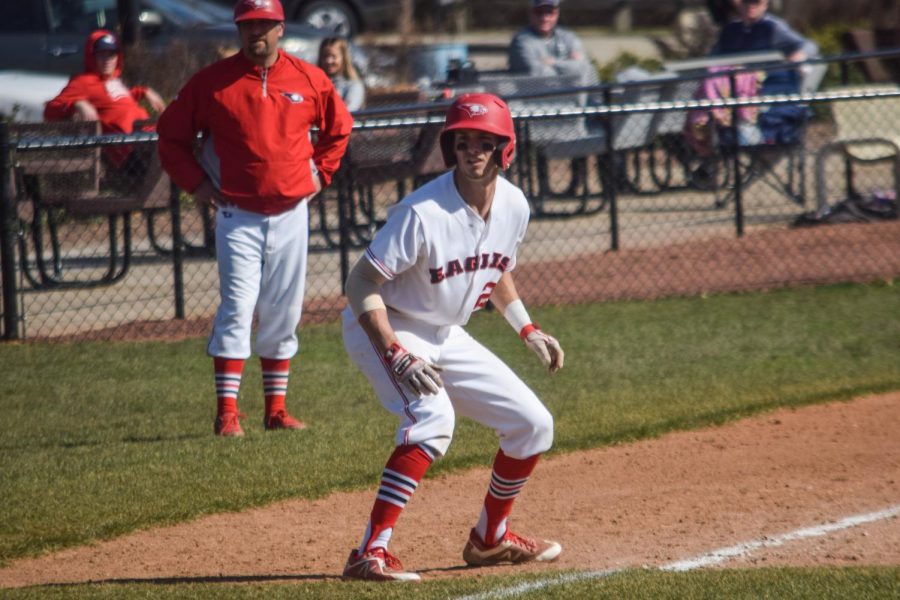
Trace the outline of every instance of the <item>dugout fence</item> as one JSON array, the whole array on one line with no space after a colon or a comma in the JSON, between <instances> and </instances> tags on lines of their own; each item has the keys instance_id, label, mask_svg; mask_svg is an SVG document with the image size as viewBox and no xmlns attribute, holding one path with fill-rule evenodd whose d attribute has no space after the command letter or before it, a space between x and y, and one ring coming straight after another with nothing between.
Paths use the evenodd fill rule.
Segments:
<instances>
[{"instance_id":1,"label":"dugout fence","mask_svg":"<svg viewBox=\"0 0 900 600\"><path fill-rule=\"evenodd\" d=\"M728 90L717 99L698 99L697 90L710 81L709 72L653 75L638 81L583 88L548 86L532 89L516 80L516 93L506 96L515 113L519 153L507 176L526 191L534 215L519 256L517 284L528 305L588 302L765 289L789 285L891 279L900 274L900 231L895 207L900 175L900 90L894 85L852 84L854 63L900 52L834 57L807 66L838 64L839 79L816 90L738 97L738 79L752 72L789 73L798 67L769 61L715 74ZM0 128L3 339L121 339L127 336L205 335L219 299L212 215L171 184L155 160L155 133L113 136L59 126L1 123ZM341 286L349 269L386 218L389 207L409 191L443 172L437 139L447 102L428 102L359 112L348 153L333 185L310 203L310 253L304 320L334 320L345 304ZM685 129L701 123L704 148L686 140ZM480 89L502 92L503 76L493 76Z\"/></svg>"}]
</instances>

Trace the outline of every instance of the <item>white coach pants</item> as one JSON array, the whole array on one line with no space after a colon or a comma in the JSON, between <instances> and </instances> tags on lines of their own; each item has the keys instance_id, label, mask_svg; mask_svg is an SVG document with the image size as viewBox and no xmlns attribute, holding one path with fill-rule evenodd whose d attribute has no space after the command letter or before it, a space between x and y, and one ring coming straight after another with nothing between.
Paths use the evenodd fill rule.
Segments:
<instances>
[{"instance_id":1,"label":"white coach pants","mask_svg":"<svg viewBox=\"0 0 900 600\"><path fill-rule=\"evenodd\" d=\"M402 345L412 353L443 368L441 375L445 387L437 394L418 397L394 381L389 370L348 307L343 314L343 332L345 347L350 357L370 381L383 406L401 419L396 434L396 445L425 444L442 456L446 453L452 438L457 413L496 430L503 452L513 458L522 459L547 451L553 442L553 417L528 386L502 361L459 326L438 327L402 318L390 311L389 319Z\"/></svg>"},{"instance_id":2,"label":"white coach pants","mask_svg":"<svg viewBox=\"0 0 900 600\"><path fill-rule=\"evenodd\" d=\"M276 215L264 215L231 207L217 210L215 236L220 288L220 300L207 350L210 356L245 359L251 355L251 329L254 313L258 316L256 347L257 356L274 359L286 359L295 356L299 346L296 330L301 317L307 266L308 234L308 206L305 200L292 209Z\"/></svg>"}]
</instances>

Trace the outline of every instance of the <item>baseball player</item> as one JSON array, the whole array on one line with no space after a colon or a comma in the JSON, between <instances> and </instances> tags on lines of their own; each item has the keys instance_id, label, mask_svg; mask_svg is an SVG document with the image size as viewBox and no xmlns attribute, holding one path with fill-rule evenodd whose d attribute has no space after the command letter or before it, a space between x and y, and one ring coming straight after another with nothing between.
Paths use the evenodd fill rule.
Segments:
<instances>
[{"instance_id":1,"label":"baseball player","mask_svg":"<svg viewBox=\"0 0 900 600\"><path fill-rule=\"evenodd\" d=\"M382 581L419 581L419 574L407 571L387 549L393 527L431 463L448 451L458 413L493 428L501 439L483 508L464 548L463 558L468 565L492 565L502 562L553 561L562 552L559 543L517 535L510 530L507 520L514 501L554 437L552 416L537 397L511 369L463 329L471 314L491 300L529 347L535 351L551 373L563 367L564 354L557 341L533 323L517 293L511 272L529 220L529 207L522 191L498 175L511 164L515 149L513 122L505 102L491 94L466 94L449 108L439 142L446 164L455 168L411 194L391 209L388 219L351 271L347 281L348 308L343 312L343 335L347 352L371 383L384 407L399 417L395 448L386 465L361 545L349 554L343 578Z\"/></svg>"},{"instance_id":2,"label":"baseball player","mask_svg":"<svg viewBox=\"0 0 900 600\"><path fill-rule=\"evenodd\" d=\"M217 411L213 432L221 436L243 436L237 400L244 363L251 353L251 323L257 314L256 350L261 362L265 401L264 429L301 429L306 426L286 412L285 403L290 360L298 350L297 326L300 321L306 272L308 236L308 200L330 182L346 149L353 121L327 75L318 68L281 51L277 45L284 32L284 13L279 0L240 0L234 10L242 51L207 67L193 76L158 121L159 151L162 164L176 183L202 204L216 207L216 252L220 283L220 303L206 350L214 362ZM204 134L199 157L193 153L197 132ZM310 142L311 126L319 128L315 147Z\"/></svg>"}]
</instances>

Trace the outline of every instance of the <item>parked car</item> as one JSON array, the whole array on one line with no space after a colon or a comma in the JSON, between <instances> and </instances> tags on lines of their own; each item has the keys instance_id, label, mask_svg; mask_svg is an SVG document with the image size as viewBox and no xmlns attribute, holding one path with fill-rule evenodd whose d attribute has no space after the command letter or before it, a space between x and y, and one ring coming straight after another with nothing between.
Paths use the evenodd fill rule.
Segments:
<instances>
[{"instance_id":1,"label":"parked car","mask_svg":"<svg viewBox=\"0 0 900 600\"><path fill-rule=\"evenodd\" d=\"M42 120L45 103L57 95L67 83L69 78L63 75L55 74L42 74L19 71L0 71L0 119L7 119L19 122L38 122Z\"/></svg>"},{"instance_id":2,"label":"parked car","mask_svg":"<svg viewBox=\"0 0 900 600\"><path fill-rule=\"evenodd\" d=\"M299 22L345 37L352 37L361 32L368 31L396 22L402 6L402 0L283 0L287 18Z\"/></svg>"},{"instance_id":3,"label":"parked car","mask_svg":"<svg viewBox=\"0 0 900 600\"><path fill-rule=\"evenodd\" d=\"M325 30L330 35L339 35L350 39L360 33L391 30L397 26L404 0L281 0L288 20L305 24ZM422 17L423 13L436 14L447 9L449 5L461 3L466 0L413 0L413 16ZM233 0L216 0L221 6L233 7Z\"/></svg>"},{"instance_id":4,"label":"parked car","mask_svg":"<svg viewBox=\"0 0 900 600\"><path fill-rule=\"evenodd\" d=\"M115 29L118 23L117 0L0 0L0 70L10 69L69 74L79 72L83 67L83 44L88 34L95 29ZM162 52L175 41L193 45L217 46L221 48L238 46L232 10L206 0L140 0L139 18L142 40L149 50ZM315 63L320 42L327 34L321 30L302 24L288 23L281 44L285 50L307 61Z\"/></svg>"}]
</instances>

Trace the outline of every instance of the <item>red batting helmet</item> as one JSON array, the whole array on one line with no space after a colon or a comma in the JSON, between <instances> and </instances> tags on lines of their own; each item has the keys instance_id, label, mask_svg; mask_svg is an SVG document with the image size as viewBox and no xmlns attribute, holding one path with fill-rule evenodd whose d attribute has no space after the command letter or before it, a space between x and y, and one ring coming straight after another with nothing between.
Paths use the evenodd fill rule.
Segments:
<instances>
[{"instance_id":1,"label":"red batting helmet","mask_svg":"<svg viewBox=\"0 0 900 600\"><path fill-rule=\"evenodd\" d=\"M265 20L284 21L285 17L283 8L279 0L241 0L235 5L234 12L234 22L238 23L242 21L258 19Z\"/></svg>"},{"instance_id":2,"label":"red batting helmet","mask_svg":"<svg viewBox=\"0 0 900 600\"><path fill-rule=\"evenodd\" d=\"M440 136L440 145L446 167L454 166L456 162L453 140L453 131L461 129L472 129L493 134L503 139L494 153L494 159L502 170L506 170L511 164L515 151L515 132L511 114L505 102L495 95L484 93L470 93L458 97L448 110L444 127Z\"/></svg>"}]
</instances>

